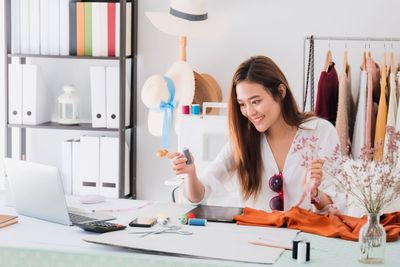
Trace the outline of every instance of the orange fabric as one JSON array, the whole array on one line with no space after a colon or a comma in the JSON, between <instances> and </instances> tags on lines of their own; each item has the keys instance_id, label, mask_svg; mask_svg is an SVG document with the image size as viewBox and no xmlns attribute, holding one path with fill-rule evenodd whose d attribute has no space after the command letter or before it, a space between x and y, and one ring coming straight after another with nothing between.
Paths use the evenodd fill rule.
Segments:
<instances>
[{"instance_id":1,"label":"orange fabric","mask_svg":"<svg viewBox=\"0 0 400 267\"><path fill-rule=\"evenodd\" d=\"M292 229L296 229L305 232L327 237L336 237L347 240L357 241L360 228L366 223L366 216L359 218L338 214L320 215L298 207L294 207L285 212L281 212L275 211L271 213L250 208L244 208L243 214L234 217L238 224L243 225L263 226L282 227L286 227ZM385 228L387 235L387 241L390 242L398 240L400 232L400 211L381 215L381 223Z\"/></svg>"}]
</instances>

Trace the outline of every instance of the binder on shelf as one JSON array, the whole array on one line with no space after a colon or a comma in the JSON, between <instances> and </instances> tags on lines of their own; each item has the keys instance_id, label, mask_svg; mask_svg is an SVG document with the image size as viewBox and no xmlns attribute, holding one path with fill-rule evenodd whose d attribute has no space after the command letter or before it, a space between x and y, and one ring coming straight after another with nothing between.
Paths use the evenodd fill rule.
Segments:
<instances>
[{"instance_id":1,"label":"binder on shelf","mask_svg":"<svg viewBox=\"0 0 400 267\"><path fill-rule=\"evenodd\" d=\"M75 195L80 195L80 186L79 167L80 169L79 162L80 143L80 139L78 138L79 139L74 139L72 143L72 194Z\"/></svg>"},{"instance_id":2,"label":"binder on shelf","mask_svg":"<svg viewBox=\"0 0 400 267\"><path fill-rule=\"evenodd\" d=\"M80 182L79 189L79 195L95 194L99 194L99 167L100 145L99 137L89 136L83 136L80 138L79 153L79 178Z\"/></svg>"},{"instance_id":3,"label":"binder on shelf","mask_svg":"<svg viewBox=\"0 0 400 267\"><path fill-rule=\"evenodd\" d=\"M41 74L40 69L37 65L24 64L22 67L22 124L35 125L49 121L51 113L49 109L48 97Z\"/></svg>"},{"instance_id":4,"label":"binder on shelf","mask_svg":"<svg viewBox=\"0 0 400 267\"><path fill-rule=\"evenodd\" d=\"M114 3L108 3L108 13L107 11L108 19L107 23L108 25L108 56L111 57L115 57L115 39L116 17L115 11L116 13L116 4Z\"/></svg>"},{"instance_id":5,"label":"binder on shelf","mask_svg":"<svg viewBox=\"0 0 400 267\"><path fill-rule=\"evenodd\" d=\"M29 3L29 31L30 31L29 36L30 46L29 44L30 54L40 54L40 1L38 0L30 0Z\"/></svg>"},{"instance_id":6,"label":"binder on shelf","mask_svg":"<svg viewBox=\"0 0 400 267\"><path fill-rule=\"evenodd\" d=\"M49 16L50 22L49 35L50 55L60 55L60 6L60 2L58 1L50 0L49 3Z\"/></svg>"},{"instance_id":7,"label":"binder on shelf","mask_svg":"<svg viewBox=\"0 0 400 267\"><path fill-rule=\"evenodd\" d=\"M22 124L22 74L22 64L9 64L8 79L8 96L9 100L8 113L8 120L10 124Z\"/></svg>"},{"instance_id":8,"label":"binder on shelf","mask_svg":"<svg viewBox=\"0 0 400 267\"><path fill-rule=\"evenodd\" d=\"M97 128L107 128L106 100L106 70L104 66L90 67L90 76L91 98L91 103L92 123L92 127Z\"/></svg>"},{"instance_id":9,"label":"binder on shelf","mask_svg":"<svg viewBox=\"0 0 400 267\"><path fill-rule=\"evenodd\" d=\"M77 49L77 55L80 56L84 56L85 54L85 12L84 3L82 2L77 2L76 5L76 29Z\"/></svg>"},{"instance_id":10,"label":"binder on shelf","mask_svg":"<svg viewBox=\"0 0 400 267\"><path fill-rule=\"evenodd\" d=\"M128 2L126 4L126 30L125 34L126 40L126 55L131 55L131 35L132 37L131 28L132 8L132 3ZM120 3L115 3L115 52L116 56L120 56Z\"/></svg>"},{"instance_id":11,"label":"binder on shelf","mask_svg":"<svg viewBox=\"0 0 400 267\"><path fill-rule=\"evenodd\" d=\"M107 39L108 35L107 31L108 29L107 22L108 24L107 9L107 3L94 2L92 5L92 56L101 56L108 57L108 41Z\"/></svg>"},{"instance_id":12,"label":"binder on shelf","mask_svg":"<svg viewBox=\"0 0 400 267\"><path fill-rule=\"evenodd\" d=\"M60 45L60 55L69 55L69 24L70 26L69 19L69 8L70 0L58 0L60 1L59 6L59 20L60 20L59 24L60 40L59 39Z\"/></svg>"},{"instance_id":13,"label":"binder on shelf","mask_svg":"<svg viewBox=\"0 0 400 267\"><path fill-rule=\"evenodd\" d=\"M21 52L20 35L20 26L21 28L20 21L20 0L14 0L12 1L11 2L11 53L15 54L19 54Z\"/></svg>"},{"instance_id":14,"label":"binder on shelf","mask_svg":"<svg viewBox=\"0 0 400 267\"><path fill-rule=\"evenodd\" d=\"M62 142L62 158L61 175L63 183L64 191L65 194L70 195L72 194L73 188L72 190L73 182L72 178L73 172L73 139L69 139Z\"/></svg>"},{"instance_id":15,"label":"binder on shelf","mask_svg":"<svg viewBox=\"0 0 400 267\"><path fill-rule=\"evenodd\" d=\"M50 16L49 3L52 0L40 0L40 54L43 55L49 55L50 53L50 24L51 24L50 20Z\"/></svg>"},{"instance_id":16,"label":"binder on shelf","mask_svg":"<svg viewBox=\"0 0 400 267\"><path fill-rule=\"evenodd\" d=\"M77 24L76 7L76 3L72 1L70 1L69 6L69 54L72 55L77 55Z\"/></svg>"},{"instance_id":17,"label":"binder on shelf","mask_svg":"<svg viewBox=\"0 0 400 267\"><path fill-rule=\"evenodd\" d=\"M121 186L119 180L119 154L118 156L119 148L119 139L116 137L100 137L100 170L99 174L100 180L100 195L111 198L119 198L119 189ZM128 172L125 171L125 178L124 183L125 195L129 194L129 165L129 148L125 144L125 158L127 161L125 161L126 166L128 166Z\"/></svg>"},{"instance_id":18,"label":"binder on shelf","mask_svg":"<svg viewBox=\"0 0 400 267\"><path fill-rule=\"evenodd\" d=\"M30 1L28 0L20 0L20 36L21 54L29 54L30 52L30 34L29 17L30 13L29 8Z\"/></svg>"},{"instance_id":19,"label":"binder on shelf","mask_svg":"<svg viewBox=\"0 0 400 267\"><path fill-rule=\"evenodd\" d=\"M119 128L119 98L120 94L119 83L119 67L106 67L106 106L107 118L106 120L107 124L107 128ZM129 125L130 119L130 91L129 74L130 72L127 66L127 76L125 100L125 126Z\"/></svg>"},{"instance_id":20,"label":"binder on shelf","mask_svg":"<svg viewBox=\"0 0 400 267\"><path fill-rule=\"evenodd\" d=\"M85 2L84 5L84 55L87 56L92 56L92 3L90 2Z\"/></svg>"}]
</instances>

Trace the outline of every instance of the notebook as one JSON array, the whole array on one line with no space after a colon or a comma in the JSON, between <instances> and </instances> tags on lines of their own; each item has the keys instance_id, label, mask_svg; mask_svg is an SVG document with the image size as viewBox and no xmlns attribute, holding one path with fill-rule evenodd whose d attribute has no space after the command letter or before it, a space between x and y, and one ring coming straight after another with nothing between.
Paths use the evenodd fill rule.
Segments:
<instances>
[{"instance_id":1,"label":"notebook","mask_svg":"<svg viewBox=\"0 0 400 267\"><path fill-rule=\"evenodd\" d=\"M235 221L233 218L233 216L242 214L243 209L238 207L231 207L215 206L203 205L199 205L193 209L188 212L188 213L192 213L194 214L196 218L201 218L206 219L209 221L215 222L219 222L234 223Z\"/></svg>"},{"instance_id":2,"label":"notebook","mask_svg":"<svg viewBox=\"0 0 400 267\"><path fill-rule=\"evenodd\" d=\"M61 224L68 225L97 221L104 221L116 218L105 214L95 213L80 213L69 211L66 202L61 178L56 167L12 159L8 158L4 158L5 171L10 185L14 200L17 213L23 215Z\"/></svg>"}]
</instances>

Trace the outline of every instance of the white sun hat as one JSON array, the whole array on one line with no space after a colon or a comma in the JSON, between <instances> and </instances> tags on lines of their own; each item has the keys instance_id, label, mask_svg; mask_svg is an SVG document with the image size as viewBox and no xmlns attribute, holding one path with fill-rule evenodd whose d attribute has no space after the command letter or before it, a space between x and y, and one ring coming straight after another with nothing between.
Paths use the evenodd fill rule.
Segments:
<instances>
[{"instance_id":1,"label":"white sun hat","mask_svg":"<svg viewBox=\"0 0 400 267\"><path fill-rule=\"evenodd\" d=\"M149 108L148 119L148 128L150 133L155 136L163 136L163 126L166 127L164 124L165 116L169 110L173 111L172 121L170 127L175 124L175 130L177 133L177 115L180 114L182 105L191 105L194 96L195 86L195 82L193 70L187 62L181 61L176 61L164 75L151 75L145 82L142 89L141 96L142 102ZM173 87L174 95L171 100L171 87ZM170 105L168 110L165 108L166 104Z\"/></svg>"},{"instance_id":2,"label":"white sun hat","mask_svg":"<svg viewBox=\"0 0 400 267\"><path fill-rule=\"evenodd\" d=\"M196 37L209 37L220 31L219 29L222 25L222 20L215 18L209 18L207 10L207 0L171 0L169 13L157 12L146 12L146 15L156 28L168 34L179 36Z\"/></svg>"}]
</instances>

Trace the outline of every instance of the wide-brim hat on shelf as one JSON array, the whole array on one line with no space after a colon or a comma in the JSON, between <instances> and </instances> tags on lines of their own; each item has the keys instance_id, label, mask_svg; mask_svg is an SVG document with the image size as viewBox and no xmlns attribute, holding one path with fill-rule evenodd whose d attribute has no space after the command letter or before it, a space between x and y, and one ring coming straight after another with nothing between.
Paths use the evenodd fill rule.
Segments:
<instances>
[{"instance_id":1,"label":"wide-brim hat on shelf","mask_svg":"<svg viewBox=\"0 0 400 267\"><path fill-rule=\"evenodd\" d=\"M209 37L214 35L221 31L222 22L222 18L209 18L207 8L206 0L171 0L170 5L170 9L168 13L162 12L145 12L146 15L154 26L161 31L171 35L193 37Z\"/></svg>"},{"instance_id":2,"label":"wide-brim hat on shelf","mask_svg":"<svg viewBox=\"0 0 400 267\"><path fill-rule=\"evenodd\" d=\"M203 102L222 102L222 93L220 87L216 81L211 75L204 73L200 74L194 71L195 83L195 92L193 100L193 104L199 104L202 109ZM219 113L217 108L210 108L205 114L211 115L215 115Z\"/></svg>"},{"instance_id":3,"label":"wide-brim hat on shelf","mask_svg":"<svg viewBox=\"0 0 400 267\"><path fill-rule=\"evenodd\" d=\"M173 123L175 126L175 131L177 131L177 127L176 123L177 119L177 115L181 113L181 105L190 105L193 100L195 89L195 81L193 71L189 64L183 61L176 61L164 75L151 75L145 82L142 89L141 96L143 103L149 108L148 119L148 128L150 133L155 136L162 136L164 117L165 113L158 110L162 102L168 102L170 95L168 88L166 79L163 77L165 76L171 79L172 82L175 89L175 95L174 100L177 104L174 110Z\"/></svg>"}]
</instances>

